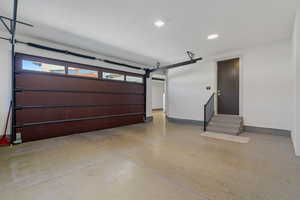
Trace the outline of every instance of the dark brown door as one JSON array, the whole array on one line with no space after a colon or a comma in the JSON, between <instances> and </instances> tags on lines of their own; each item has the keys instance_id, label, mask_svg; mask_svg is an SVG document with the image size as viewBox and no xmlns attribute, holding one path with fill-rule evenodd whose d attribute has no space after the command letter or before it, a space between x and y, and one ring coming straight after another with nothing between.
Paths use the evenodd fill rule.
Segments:
<instances>
[{"instance_id":1,"label":"dark brown door","mask_svg":"<svg viewBox=\"0 0 300 200\"><path fill-rule=\"evenodd\" d=\"M126 125L143 122L145 111L145 86L142 75L73 63L34 56L20 54L16 54L16 71L15 78L16 82L15 95L16 100L15 115L16 119L15 134L21 134L21 139L24 142L84 132ZM114 80L108 79L118 78Z\"/></svg>"},{"instance_id":2,"label":"dark brown door","mask_svg":"<svg viewBox=\"0 0 300 200\"><path fill-rule=\"evenodd\" d=\"M218 77L218 93L217 91L218 99L218 113L221 114L239 115L239 58L234 58L236 59L232 59L218 62L217 65L218 71L217 69Z\"/></svg>"}]
</instances>

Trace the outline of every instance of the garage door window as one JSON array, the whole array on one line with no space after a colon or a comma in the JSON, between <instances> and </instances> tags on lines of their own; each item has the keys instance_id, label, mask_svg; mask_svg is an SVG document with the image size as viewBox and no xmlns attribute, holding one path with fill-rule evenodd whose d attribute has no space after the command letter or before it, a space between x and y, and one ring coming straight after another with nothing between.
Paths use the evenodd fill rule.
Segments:
<instances>
[{"instance_id":1,"label":"garage door window","mask_svg":"<svg viewBox=\"0 0 300 200\"><path fill-rule=\"evenodd\" d=\"M103 72L103 74L102 78L105 79L115 80L124 81L125 79L125 75L115 73Z\"/></svg>"},{"instance_id":2,"label":"garage door window","mask_svg":"<svg viewBox=\"0 0 300 200\"><path fill-rule=\"evenodd\" d=\"M52 64L50 64L34 61L26 60L22 60L22 68L23 70L27 70L43 72L56 73L65 74L65 66L56 65Z\"/></svg>"},{"instance_id":3,"label":"garage door window","mask_svg":"<svg viewBox=\"0 0 300 200\"><path fill-rule=\"evenodd\" d=\"M141 77L129 76L127 74L126 79L126 81L129 82L143 83L143 79Z\"/></svg>"},{"instance_id":4,"label":"garage door window","mask_svg":"<svg viewBox=\"0 0 300 200\"><path fill-rule=\"evenodd\" d=\"M71 75L81 76L85 77L98 78L98 71L91 70L80 68L68 67L68 74Z\"/></svg>"}]
</instances>

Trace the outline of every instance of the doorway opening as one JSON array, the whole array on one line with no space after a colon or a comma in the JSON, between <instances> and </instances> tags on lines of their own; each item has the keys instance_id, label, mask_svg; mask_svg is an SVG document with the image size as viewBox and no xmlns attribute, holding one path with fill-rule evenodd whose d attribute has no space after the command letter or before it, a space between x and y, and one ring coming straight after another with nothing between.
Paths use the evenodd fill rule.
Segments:
<instances>
[{"instance_id":1,"label":"doorway opening","mask_svg":"<svg viewBox=\"0 0 300 200\"><path fill-rule=\"evenodd\" d=\"M232 58L234 59L230 59L217 62L217 108L218 114L235 115L239 115L240 113L239 107L240 103L240 90L239 92L240 86L239 84L240 80L240 58Z\"/></svg>"},{"instance_id":2,"label":"doorway opening","mask_svg":"<svg viewBox=\"0 0 300 200\"><path fill-rule=\"evenodd\" d=\"M158 78L152 77L152 111L154 119L157 116L164 115L165 109L165 79L163 78Z\"/></svg>"}]
</instances>

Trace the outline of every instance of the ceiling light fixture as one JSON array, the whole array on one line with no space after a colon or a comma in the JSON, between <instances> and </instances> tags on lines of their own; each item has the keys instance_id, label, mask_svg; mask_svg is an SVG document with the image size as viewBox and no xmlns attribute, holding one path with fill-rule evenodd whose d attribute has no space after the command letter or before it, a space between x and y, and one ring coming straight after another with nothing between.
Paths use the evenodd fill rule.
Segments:
<instances>
[{"instance_id":1,"label":"ceiling light fixture","mask_svg":"<svg viewBox=\"0 0 300 200\"><path fill-rule=\"evenodd\" d=\"M154 25L157 27L161 27L165 25L165 21L164 23L162 20L158 20L154 22Z\"/></svg>"},{"instance_id":2,"label":"ceiling light fixture","mask_svg":"<svg viewBox=\"0 0 300 200\"><path fill-rule=\"evenodd\" d=\"M217 34L210 34L212 35L208 35L207 39L210 40L216 39L220 36Z\"/></svg>"}]
</instances>

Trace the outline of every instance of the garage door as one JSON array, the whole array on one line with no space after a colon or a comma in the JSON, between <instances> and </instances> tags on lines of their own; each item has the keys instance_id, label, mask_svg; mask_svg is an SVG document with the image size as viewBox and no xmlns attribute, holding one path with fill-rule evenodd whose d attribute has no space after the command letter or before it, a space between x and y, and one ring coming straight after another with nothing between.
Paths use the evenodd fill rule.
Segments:
<instances>
[{"instance_id":1,"label":"garage door","mask_svg":"<svg viewBox=\"0 0 300 200\"><path fill-rule=\"evenodd\" d=\"M16 54L15 93L16 109L15 116L16 122L14 132L17 136L21 134L22 141L24 142L66 135L96 130L121 126L143 122L145 113L145 88L144 79L142 75L101 68L40 57L22 54Z\"/></svg>"}]
</instances>

